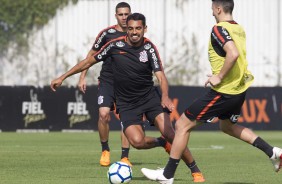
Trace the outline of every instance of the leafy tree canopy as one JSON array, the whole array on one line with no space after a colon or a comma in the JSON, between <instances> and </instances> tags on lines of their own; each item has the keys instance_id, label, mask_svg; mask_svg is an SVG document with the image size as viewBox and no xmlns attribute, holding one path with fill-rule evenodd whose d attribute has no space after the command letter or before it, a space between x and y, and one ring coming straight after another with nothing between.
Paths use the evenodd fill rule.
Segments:
<instances>
[{"instance_id":1,"label":"leafy tree canopy","mask_svg":"<svg viewBox=\"0 0 282 184\"><path fill-rule=\"evenodd\" d=\"M56 14L56 10L65 6L70 2L77 3L78 0L0 0L0 55L6 52L10 43L13 43L20 48L22 47L26 48L28 47L27 40L28 36L32 30L41 28L45 24Z\"/></svg>"}]
</instances>

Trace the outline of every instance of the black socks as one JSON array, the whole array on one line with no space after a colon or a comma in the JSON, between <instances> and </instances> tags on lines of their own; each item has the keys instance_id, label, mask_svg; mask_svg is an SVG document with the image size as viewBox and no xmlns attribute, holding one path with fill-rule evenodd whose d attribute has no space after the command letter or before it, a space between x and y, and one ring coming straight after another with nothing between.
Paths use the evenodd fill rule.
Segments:
<instances>
[{"instance_id":1,"label":"black socks","mask_svg":"<svg viewBox=\"0 0 282 184\"><path fill-rule=\"evenodd\" d=\"M257 138L253 143L252 145L258 148L264 152L265 154L269 156L269 159L273 154L273 147L269 145L269 144L259 137L257 137Z\"/></svg>"},{"instance_id":2,"label":"black socks","mask_svg":"<svg viewBox=\"0 0 282 184\"><path fill-rule=\"evenodd\" d=\"M163 137L160 137L156 138L158 142L157 144L159 144L157 146L165 147L166 143L166 141Z\"/></svg>"},{"instance_id":3,"label":"black socks","mask_svg":"<svg viewBox=\"0 0 282 184\"><path fill-rule=\"evenodd\" d=\"M164 170L164 171L163 175L168 179L173 178L176 170L179 163L180 159L177 159L169 158L169 160Z\"/></svg>"},{"instance_id":4,"label":"black socks","mask_svg":"<svg viewBox=\"0 0 282 184\"><path fill-rule=\"evenodd\" d=\"M201 172L196 164L196 163L194 160L193 162L189 164L185 164L188 166L189 169L190 167L191 173Z\"/></svg>"},{"instance_id":5,"label":"black socks","mask_svg":"<svg viewBox=\"0 0 282 184\"><path fill-rule=\"evenodd\" d=\"M106 151L104 150L110 151L108 143L108 141L102 142L101 140L102 150L102 151Z\"/></svg>"},{"instance_id":6,"label":"black socks","mask_svg":"<svg viewBox=\"0 0 282 184\"><path fill-rule=\"evenodd\" d=\"M129 153L129 148L123 148L122 146L122 150L121 159L125 157L129 158L128 157Z\"/></svg>"}]
</instances>

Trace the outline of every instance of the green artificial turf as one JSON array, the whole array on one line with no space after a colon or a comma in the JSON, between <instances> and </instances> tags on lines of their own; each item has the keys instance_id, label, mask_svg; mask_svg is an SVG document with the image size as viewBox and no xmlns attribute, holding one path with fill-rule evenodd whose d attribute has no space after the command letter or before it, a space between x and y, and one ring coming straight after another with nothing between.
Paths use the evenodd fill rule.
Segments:
<instances>
[{"instance_id":1,"label":"green artificial turf","mask_svg":"<svg viewBox=\"0 0 282 184\"><path fill-rule=\"evenodd\" d=\"M101 149L98 132L90 133L10 133L2 132L0 135L0 184L108 184L106 173L109 167L101 167L99 164ZM189 145L195 159L206 179L205 183L224 184L282 184L282 171L279 173L274 173L272 165L266 155L256 148L217 131L194 131L191 135ZM160 167L164 167L169 157L163 148L156 148L148 150L137 150L131 147L129 156L133 166L133 180L129 183L136 184L156 183L146 179L139 170L143 167L154 169ZM110 134L111 162L120 161L120 133L113 130ZM282 147L282 131L257 131L256 133L273 145ZM175 184L189 183L193 183L190 172L185 164L181 162L175 175ZM145 132L151 136L160 136L159 132Z\"/></svg>"}]
</instances>

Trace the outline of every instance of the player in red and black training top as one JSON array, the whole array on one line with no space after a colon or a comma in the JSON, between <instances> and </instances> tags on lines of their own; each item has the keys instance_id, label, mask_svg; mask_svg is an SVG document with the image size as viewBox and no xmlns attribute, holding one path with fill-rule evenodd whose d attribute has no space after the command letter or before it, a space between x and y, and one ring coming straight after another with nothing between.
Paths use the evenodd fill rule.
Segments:
<instances>
[{"instance_id":1,"label":"player in red and black training top","mask_svg":"<svg viewBox=\"0 0 282 184\"><path fill-rule=\"evenodd\" d=\"M111 57L113 62L112 61L114 76L114 87L115 91L117 108L121 115L124 111L128 110L137 109L141 105L149 101L155 96L155 90L156 88L153 84L152 75L152 71L156 72L161 71L163 72L162 64L156 48L148 39L144 38L142 45L134 47L127 42L128 37L124 36L117 39L108 43L99 51L95 55L95 59L98 61L106 60L104 59ZM123 123L127 123L124 120Z\"/></svg>"},{"instance_id":2,"label":"player in red and black training top","mask_svg":"<svg viewBox=\"0 0 282 184\"><path fill-rule=\"evenodd\" d=\"M96 51L96 52L100 50L106 43L121 36L125 36L126 34L127 27L123 27L121 31L119 27L121 27L122 26L114 25L107 28L100 32L95 41L93 45L92 50ZM110 84L113 84L113 73L112 69L111 62L106 62L106 60L111 60L111 58L107 58L103 64L102 63L102 68L100 72L100 76L98 78L100 83L102 82L106 82ZM125 13L121 16L127 17L129 14L127 13Z\"/></svg>"},{"instance_id":3,"label":"player in red and black training top","mask_svg":"<svg viewBox=\"0 0 282 184\"><path fill-rule=\"evenodd\" d=\"M171 100L168 96L168 84L157 49L154 44L144 37L147 28L144 14L135 13L127 17L127 36L121 37L109 42L100 50L93 57L89 57L79 63L60 77L51 82L51 88L54 92L58 88L66 78L85 69L90 67L94 64L111 56L111 60L114 74L114 88L117 107L119 111L121 120L123 124L123 130L131 145L138 149L147 149L159 146L160 142L155 138L146 136L142 127L142 118L144 113L147 119L154 124L168 141L172 142L174 137L174 131L168 113L164 112L164 107L171 111L175 109ZM182 157L186 164L191 170L192 174L199 173L194 177L202 176L187 146L183 153ZM152 72L154 72L159 82L162 95L160 97L153 82Z\"/></svg>"},{"instance_id":4,"label":"player in red and black training top","mask_svg":"<svg viewBox=\"0 0 282 184\"><path fill-rule=\"evenodd\" d=\"M97 102L99 106L98 129L101 143L102 147L102 152L100 160L100 166L109 166L111 162L110 161L110 148L108 143L109 137L109 133L110 111L114 109L114 101L115 103L113 84L113 73L111 63L111 58L107 58L102 64L102 68L100 72L98 89L97 98ZM116 5L116 12L115 16L117 21L117 24L109 27L101 31L98 35L94 43L92 48L88 54L89 57L93 55L98 51L108 42L113 39L126 35L127 28L126 21L129 14L131 14L131 9L129 4L125 2L121 2ZM121 157L121 161L125 162L131 166L132 166L128 158L130 144L125 136L122 131L121 134L122 150ZM87 69L81 73L78 85L79 88L84 94L86 90L86 81L85 77L87 72Z\"/></svg>"}]
</instances>

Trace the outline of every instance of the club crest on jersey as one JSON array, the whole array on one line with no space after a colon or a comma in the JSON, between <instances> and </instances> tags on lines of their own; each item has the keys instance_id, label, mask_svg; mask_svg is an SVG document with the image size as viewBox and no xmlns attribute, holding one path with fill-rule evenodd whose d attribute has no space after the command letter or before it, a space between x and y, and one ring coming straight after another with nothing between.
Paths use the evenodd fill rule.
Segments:
<instances>
[{"instance_id":1,"label":"club crest on jersey","mask_svg":"<svg viewBox=\"0 0 282 184\"><path fill-rule=\"evenodd\" d=\"M98 103L99 105L103 103L104 97L105 96L99 96L98 99Z\"/></svg>"},{"instance_id":2,"label":"club crest on jersey","mask_svg":"<svg viewBox=\"0 0 282 184\"><path fill-rule=\"evenodd\" d=\"M144 48L147 50L151 48L152 47L150 43L146 43L148 44L144 45Z\"/></svg>"},{"instance_id":3,"label":"club crest on jersey","mask_svg":"<svg viewBox=\"0 0 282 184\"><path fill-rule=\"evenodd\" d=\"M144 50L138 54L140 54L140 57L139 58L140 62L144 62L144 63L148 61L148 56L146 51Z\"/></svg>"},{"instance_id":4,"label":"club crest on jersey","mask_svg":"<svg viewBox=\"0 0 282 184\"><path fill-rule=\"evenodd\" d=\"M116 31L116 30L112 28L108 30L108 33L115 33Z\"/></svg>"},{"instance_id":5,"label":"club crest on jersey","mask_svg":"<svg viewBox=\"0 0 282 184\"><path fill-rule=\"evenodd\" d=\"M117 41L119 42L116 42L116 45L119 47L124 47L125 45L125 43L121 41Z\"/></svg>"}]
</instances>

